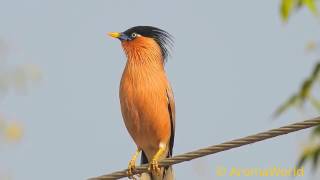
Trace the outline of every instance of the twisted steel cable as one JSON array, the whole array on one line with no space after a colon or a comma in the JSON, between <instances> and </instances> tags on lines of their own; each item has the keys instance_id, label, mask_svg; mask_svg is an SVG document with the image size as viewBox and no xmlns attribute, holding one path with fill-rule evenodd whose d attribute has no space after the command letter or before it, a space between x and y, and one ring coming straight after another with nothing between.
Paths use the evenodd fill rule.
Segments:
<instances>
[{"instance_id":1,"label":"twisted steel cable","mask_svg":"<svg viewBox=\"0 0 320 180\"><path fill-rule=\"evenodd\" d=\"M220 144L211 146L179 155L169 158L167 158L159 162L159 167L163 167L184 162L184 161L188 161L205 156L238 147L254 143L268 139L278 136L301 130L320 125L320 116L315 118L311 119L278 128L252 135L242 138L237 139ZM104 180L119 179L127 176L127 169L122 170L114 172L110 174L104 175L97 177L91 178L88 180ZM136 167L134 174L140 174L148 171L148 164L144 164Z\"/></svg>"}]
</instances>

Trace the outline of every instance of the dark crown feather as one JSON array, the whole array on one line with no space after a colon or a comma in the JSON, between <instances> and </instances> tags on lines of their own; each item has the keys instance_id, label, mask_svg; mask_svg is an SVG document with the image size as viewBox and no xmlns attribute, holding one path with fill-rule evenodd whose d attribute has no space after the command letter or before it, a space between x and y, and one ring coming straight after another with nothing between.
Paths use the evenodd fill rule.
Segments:
<instances>
[{"instance_id":1,"label":"dark crown feather","mask_svg":"<svg viewBox=\"0 0 320 180\"><path fill-rule=\"evenodd\" d=\"M161 29L151 26L135 26L125 31L124 34L128 35L129 37L132 33L136 33L141 35L145 37L149 37L154 39L160 47L162 54L163 60L166 61L168 56L170 55L170 50L172 49L173 45L173 36L171 35L167 32Z\"/></svg>"}]
</instances>

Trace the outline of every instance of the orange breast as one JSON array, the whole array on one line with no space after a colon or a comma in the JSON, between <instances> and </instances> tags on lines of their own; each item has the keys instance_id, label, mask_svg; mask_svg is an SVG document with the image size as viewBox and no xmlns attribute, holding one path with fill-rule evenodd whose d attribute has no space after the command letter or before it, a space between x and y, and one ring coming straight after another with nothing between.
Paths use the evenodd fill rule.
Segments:
<instances>
[{"instance_id":1,"label":"orange breast","mask_svg":"<svg viewBox=\"0 0 320 180\"><path fill-rule=\"evenodd\" d=\"M120 100L122 113L126 127L134 140L137 146L141 148L145 151L155 151L158 149L160 142L167 144L170 137L170 116L168 110L168 103L166 94L166 90L168 87L167 79L163 68L153 68L141 66L131 66L127 64L121 80L120 89Z\"/></svg>"}]
</instances>

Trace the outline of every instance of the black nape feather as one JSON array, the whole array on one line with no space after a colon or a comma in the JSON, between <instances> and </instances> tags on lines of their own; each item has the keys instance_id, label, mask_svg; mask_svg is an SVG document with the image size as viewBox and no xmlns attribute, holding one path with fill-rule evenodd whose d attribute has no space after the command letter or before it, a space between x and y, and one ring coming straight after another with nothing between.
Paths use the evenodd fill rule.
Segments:
<instances>
[{"instance_id":1,"label":"black nape feather","mask_svg":"<svg viewBox=\"0 0 320 180\"><path fill-rule=\"evenodd\" d=\"M162 54L164 61L166 61L168 56L170 55L170 50L172 49L173 45L173 36L171 35L167 32L161 29L155 27L149 26L136 26L129 29L124 32L123 33L130 37L133 33L136 33L141 35L141 36L153 38L158 44L160 46Z\"/></svg>"}]
</instances>

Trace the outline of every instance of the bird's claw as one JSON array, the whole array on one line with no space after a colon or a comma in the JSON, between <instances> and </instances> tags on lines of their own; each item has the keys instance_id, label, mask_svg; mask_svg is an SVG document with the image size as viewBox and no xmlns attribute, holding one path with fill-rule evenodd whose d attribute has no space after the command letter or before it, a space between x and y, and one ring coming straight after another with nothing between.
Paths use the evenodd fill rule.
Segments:
<instances>
[{"instance_id":1,"label":"bird's claw","mask_svg":"<svg viewBox=\"0 0 320 180\"><path fill-rule=\"evenodd\" d=\"M129 179L136 179L134 176L134 172L136 168L136 159L139 154L141 150L138 148L132 158L129 162L128 166L127 175Z\"/></svg>"},{"instance_id":2,"label":"bird's claw","mask_svg":"<svg viewBox=\"0 0 320 180\"><path fill-rule=\"evenodd\" d=\"M160 173L160 169L158 163L159 162L155 159L153 159L149 165L148 170L149 171L153 172L151 173L156 173L158 176Z\"/></svg>"},{"instance_id":3,"label":"bird's claw","mask_svg":"<svg viewBox=\"0 0 320 180\"><path fill-rule=\"evenodd\" d=\"M135 179L133 175L134 172L136 168L135 161L136 160L131 159L133 160L130 160L128 167L127 174L130 180L131 179Z\"/></svg>"}]
</instances>

